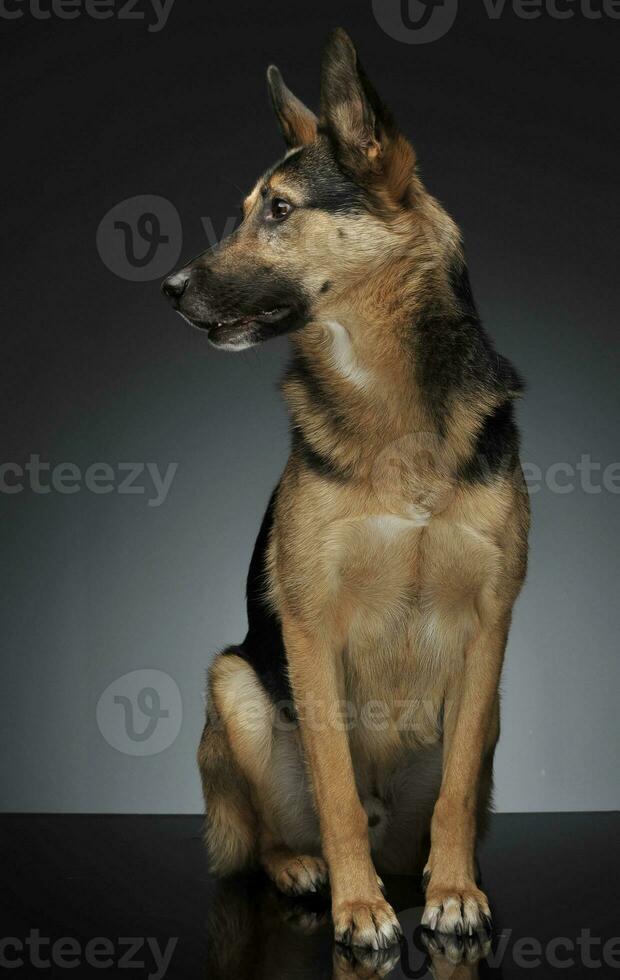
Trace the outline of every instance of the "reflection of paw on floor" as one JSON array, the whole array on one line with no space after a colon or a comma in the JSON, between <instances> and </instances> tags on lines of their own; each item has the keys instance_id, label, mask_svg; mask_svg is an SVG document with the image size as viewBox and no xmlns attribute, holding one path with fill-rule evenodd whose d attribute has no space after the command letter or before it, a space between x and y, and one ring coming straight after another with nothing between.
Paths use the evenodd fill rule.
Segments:
<instances>
[{"instance_id":1,"label":"reflection of paw on floor","mask_svg":"<svg viewBox=\"0 0 620 980\"><path fill-rule=\"evenodd\" d=\"M270 980L288 980L292 975L299 980L316 980L317 976L330 977L333 944L329 903L320 893L303 896L287 896L277 889L261 874L224 879L218 883L210 904L205 941L206 959L203 980L256 980L261 977Z\"/></svg>"},{"instance_id":2,"label":"reflection of paw on floor","mask_svg":"<svg viewBox=\"0 0 620 980\"><path fill-rule=\"evenodd\" d=\"M489 936L483 933L476 933L471 936L460 937L456 935L444 935L439 933L423 930L421 934L421 941L425 947L430 960L430 968L434 980L475 980L479 977L478 966L479 961L487 956L491 949L491 940Z\"/></svg>"},{"instance_id":3,"label":"reflection of paw on floor","mask_svg":"<svg viewBox=\"0 0 620 980\"><path fill-rule=\"evenodd\" d=\"M331 916L328 903L323 901L313 906L305 895L297 901L290 897L277 892L278 911L282 922L291 930L302 935L311 936L323 929L331 929Z\"/></svg>"},{"instance_id":4,"label":"reflection of paw on floor","mask_svg":"<svg viewBox=\"0 0 620 980\"><path fill-rule=\"evenodd\" d=\"M359 980L380 980L385 977L396 967L400 959L400 946L385 950L375 950L346 947L338 945L334 948L333 967L333 980L350 980L350 978L359 978Z\"/></svg>"}]
</instances>

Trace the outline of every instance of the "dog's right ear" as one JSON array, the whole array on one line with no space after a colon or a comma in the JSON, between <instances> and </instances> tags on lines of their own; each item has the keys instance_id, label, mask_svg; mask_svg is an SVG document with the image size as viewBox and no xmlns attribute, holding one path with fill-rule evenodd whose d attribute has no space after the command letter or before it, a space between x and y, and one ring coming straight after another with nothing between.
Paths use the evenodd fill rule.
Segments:
<instances>
[{"instance_id":1,"label":"dog's right ear","mask_svg":"<svg viewBox=\"0 0 620 980\"><path fill-rule=\"evenodd\" d=\"M274 64L268 67L267 75L268 85L271 100L283 135L288 148L294 148L309 144L316 138L318 122L317 117L286 86L279 70Z\"/></svg>"}]
</instances>

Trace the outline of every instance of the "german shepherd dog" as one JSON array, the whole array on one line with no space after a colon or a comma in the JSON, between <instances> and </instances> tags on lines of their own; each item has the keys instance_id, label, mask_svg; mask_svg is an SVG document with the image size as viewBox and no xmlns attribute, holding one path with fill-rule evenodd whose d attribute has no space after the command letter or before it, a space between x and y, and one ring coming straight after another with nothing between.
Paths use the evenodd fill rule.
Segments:
<instances>
[{"instance_id":1,"label":"german shepherd dog","mask_svg":"<svg viewBox=\"0 0 620 980\"><path fill-rule=\"evenodd\" d=\"M205 837L213 872L225 875L259 863L282 891L299 894L330 885L335 939L354 946L385 948L399 940L399 922L383 894L377 871L423 873L426 927L442 933L471 934L489 928L490 906L477 882L475 850L489 811L494 750L499 732L499 681L512 611L525 574L529 508L519 461L513 403L524 387L516 371L494 348L481 324L472 295L458 228L419 179L414 151L367 79L350 38L339 28L330 36L323 57L319 119L290 92L274 65L267 70L271 98L288 150L244 199L244 221L230 237L166 279L162 287L178 311L219 349L240 350L287 332L294 352L281 386L291 414L291 454L268 506L251 561L247 586L248 634L243 642L219 654L210 668L207 719L198 754L207 811Z\"/></svg>"}]
</instances>

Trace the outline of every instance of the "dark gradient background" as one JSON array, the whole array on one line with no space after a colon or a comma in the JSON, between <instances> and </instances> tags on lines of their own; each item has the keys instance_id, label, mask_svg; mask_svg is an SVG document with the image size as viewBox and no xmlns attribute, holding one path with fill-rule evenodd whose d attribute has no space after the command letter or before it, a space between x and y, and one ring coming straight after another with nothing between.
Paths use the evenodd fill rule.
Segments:
<instances>
[{"instance_id":1,"label":"dark gradient background","mask_svg":"<svg viewBox=\"0 0 620 980\"><path fill-rule=\"evenodd\" d=\"M205 249L204 216L219 233L258 174L283 150L265 93L264 68L275 60L301 98L316 103L321 42L337 23L351 31L371 77L417 146L425 180L464 229L475 296L500 350L513 359L530 383L520 411L524 459L545 470L554 463L576 464L584 453L604 467L618 460L618 199L617 114L619 21L609 19L521 20L507 7L500 20L489 20L481 1L463 0L454 27L434 44L408 45L386 35L374 18L370 0L237 2L176 0L165 29L152 34L143 21L1 18L3 123L2 460L23 464L33 452L52 463L149 461L179 466L167 500L149 508L146 495L2 493L4 656L0 717L4 809L53 811L194 812L202 807L194 755L202 723L204 670L215 650L244 633L243 579L262 512L287 455L287 420L275 386L288 353L284 340L238 355L217 352L170 311L155 281L131 282L113 274L98 255L96 229L109 208L134 195L160 195L172 202L183 220L183 258ZM592 810L619 808L618 495L609 491L554 493L545 485L534 494L530 573L517 607L504 677L503 733L497 758L497 805L500 810ZM141 667L163 670L176 681L184 704L180 734L165 752L138 759L111 748L96 725L99 695L117 678Z\"/></svg>"}]
</instances>

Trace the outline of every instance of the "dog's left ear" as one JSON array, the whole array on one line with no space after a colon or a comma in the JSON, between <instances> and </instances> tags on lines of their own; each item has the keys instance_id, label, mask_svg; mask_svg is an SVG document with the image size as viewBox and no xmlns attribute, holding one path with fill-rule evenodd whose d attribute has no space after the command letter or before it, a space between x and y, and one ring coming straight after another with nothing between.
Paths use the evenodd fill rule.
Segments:
<instances>
[{"instance_id":1,"label":"dog's left ear","mask_svg":"<svg viewBox=\"0 0 620 980\"><path fill-rule=\"evenodd\" d=\"M275 65L270 65L267 72L268 87L273 107L277 117L286 143L289 148L299 147L313 142L317 134L318 121L314 113L303 104L286 86L279 70Z\"/></svg>"},{"instance_id":2,"label":"dog's left ear","mask_svg":"<svg viewBox=\"0 0 620 980\"><path fill-rule=\"evenodd\" d=\"M364 72L352 41L343 29L337 28L329 37L323 54L321 85L321 124L331 135L341 163L357 178L363 180L377 178L383 182L393 198L401 202L406 196L415 173L416 161L414 149L398 129L389 110L384 106Z\"/></svg>"}]
</instances>

